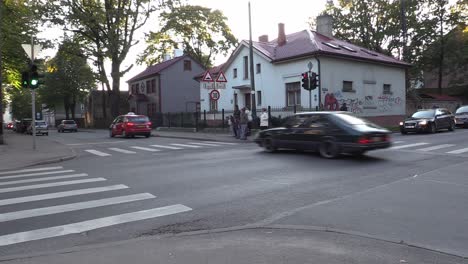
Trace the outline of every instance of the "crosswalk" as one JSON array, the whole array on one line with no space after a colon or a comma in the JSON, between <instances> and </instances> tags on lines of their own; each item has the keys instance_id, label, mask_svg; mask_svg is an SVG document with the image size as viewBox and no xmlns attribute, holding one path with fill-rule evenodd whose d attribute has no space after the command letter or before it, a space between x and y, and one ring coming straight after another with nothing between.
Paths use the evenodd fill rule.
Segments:
<instances>
[{"instance_id":1,"label":"crosswalk","mask_svg":"<svg viewBox=\"0 0 468 264\"><path fill-rule=\"evenodd\" d=\"M79 173L74 170L68 170L59 166L0 172L0 231L0 246L4 246L43 239L58 237L90 231L95 229L160 217L191 211L191 208L181 204L175 204L154 208L141 208L145 210L130 212L124 210L128 205L136 202L153 200L157 198L153 193L139 193L127 194L131 187L121 184L105 184L107 179L100 177L93 178L86 173ZM104 208L112 205L113 211L123 210L125 213L111 215L72 223L59 223L62 220L73 218L62 214L78 213L83 216L87 215L86 211L95 208ZM38 221L45 224L52 223L56 226L44 226L37 229L29 230L27 224L15 233L7 233L8 228L2 228L2 224L7 224L13 221L26 220L38 217L47 217L51 221ZM65 191L53 189L62 185L73 189ZM70 203L63 200L75 196L75 201ZM50 202L50 205L37 205L38 201ZM90 198L91 193L101 197L97 199ZM18 207L4 207L10 205L18 205ZM36 195L30 192L39 191ZM98 186L88 186L93 184L98 184ZM60 213L60 218L54 216ZM27 189L28 193L21 193ZM127 190L125 194L119 193ZM102 194L107 194L104 198Z\"/></svg>"},{"instance_id":2,"label":"crosswalk","mask_svg":"<svg viewBox=\"0 0 468 264\"><path fill-rule=\"evenodd\" d=\"M399 150L406 151L423 153L446 154L451 154L455 155L460 154L468 154L468 147L464 146L464 147L454 144L437 144L426 142L420 142L412 143L404 141L396 141L392 143L395 145L391 147L387 150Z\"/></svg>"},{"instance_id":3,"label":"crosswalk","mask_svg":"<svg viewBox=\"0 0 468 264\"><path fill-rule=\"evenodd\" d=\"M108 157L114 154L132 154L153 152L170 151L188 149L198 149L214 147L218 147L238 145L238 143L211 141L202 141L198 142L194 142L174 143L170 143L166 145L157 144L153 144L148 146L129 146L124 148L122 147L117 148L115 147L104 148L99 150L95 149L85 149L84 151L90 154L101 157Z\"/></svg>"}]
</instances>

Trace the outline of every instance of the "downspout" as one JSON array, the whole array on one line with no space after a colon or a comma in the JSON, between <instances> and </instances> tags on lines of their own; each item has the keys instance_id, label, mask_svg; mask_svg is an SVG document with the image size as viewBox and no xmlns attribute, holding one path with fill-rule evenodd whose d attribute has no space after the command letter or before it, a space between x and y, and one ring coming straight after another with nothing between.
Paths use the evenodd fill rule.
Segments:
<instances>
[{"instance_id":1,"label":"downspout","mask_svg":"<svg viewBox=\"0 0 468 264\"><path fill-rule=\"evenodd\" d=\"M318 105L316 109L319 110L323 110L323 108L321 102L321 93L322 95L321 88L321 67L320 60L317 55L314 55L314 57L317 61L318 65Z\"/></svg>"}]
</instances>

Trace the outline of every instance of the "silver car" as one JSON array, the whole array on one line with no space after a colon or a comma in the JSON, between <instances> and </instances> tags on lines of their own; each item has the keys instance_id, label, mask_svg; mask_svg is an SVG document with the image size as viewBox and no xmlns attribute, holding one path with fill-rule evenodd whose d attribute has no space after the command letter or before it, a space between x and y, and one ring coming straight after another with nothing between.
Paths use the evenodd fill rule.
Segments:
<instances>
[{"instance_id":1,"label":"silver car","mask_svg":"<svg viewBox=\"0 0 468 264\"><path fill-rule=\"evenodd\" d=\"M62 132L69 131L73 132L77 132L77 125L75 121L73 120L62 120L60 124L58 125L57 130L59 133Z\"/></svg>"},{"instance_id":2,"label":"silver car","mask_svg":"<svg viewBox=\"0 0 468 264\"><path fill-rule=\"evenodd\" d=\"M46 122L42 120L39 120L35 122L35 125L36 135L38 134L43 135L47 135L48 137L48 126ZM29 125L27 129L27 133L31 135L33 134L32 127L32 125Z\"/></svg>"}]
</instances>

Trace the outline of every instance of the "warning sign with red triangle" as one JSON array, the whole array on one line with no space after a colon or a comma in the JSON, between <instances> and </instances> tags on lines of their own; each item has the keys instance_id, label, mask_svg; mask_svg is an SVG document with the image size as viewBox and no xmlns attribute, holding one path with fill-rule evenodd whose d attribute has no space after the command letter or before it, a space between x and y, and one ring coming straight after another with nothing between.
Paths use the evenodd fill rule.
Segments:
<instances>
[{"instance_id":1,"label":"warning sign with red triangle","mask_svg":"<svg viewBox=\"0 0 468 264\"><path fill-rule=\"evenodd\" d=\"M209 82L214 82L214 81L209 71L206 71L202 79L202 81Z\"/></svg>"},{"instance_id":2,"label":"warning sign with red triangle","mask_svg":"<svg viewBox=\"0 0 468 264\"><path fill-rule=\"evenodd\" d=\"M223 72L221 71L220 71L216 80L216 82L227 82L227 80Z\"/></svg>"}]
</instances>

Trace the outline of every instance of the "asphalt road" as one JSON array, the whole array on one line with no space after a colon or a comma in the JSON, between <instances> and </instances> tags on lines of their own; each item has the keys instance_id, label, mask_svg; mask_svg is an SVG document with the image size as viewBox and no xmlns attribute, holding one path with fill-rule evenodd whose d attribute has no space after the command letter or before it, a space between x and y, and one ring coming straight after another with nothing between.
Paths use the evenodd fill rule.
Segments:
<instances>
[{"instance_id":1,"label":"asphalt road","mask_svg":"<svg viewBox=\"0 0 468 264\"><path fill-rule=\"evenodd\" d=\"M49 135L74 148L79 155L77 159L55 165L41 166L42 171L18 172L0 175L0 256L66 248L72 246L114 241L150 235L241 226L249 224L272 225L287 227L325 227L352 234L359 234L384 240L400 241L460 256L468 257L468 212L466 205L468 198L468 130L404 136L394 135L395 146L391 149L371 152L363 157L346 156L333 160L325 160L315 154L286 151L271 154L264 152L254 144L241 142L237 144L213 143L183 139L161 138L110 139L105 131L58 134L54 132Z\"/></svg>"}]
</instances>

